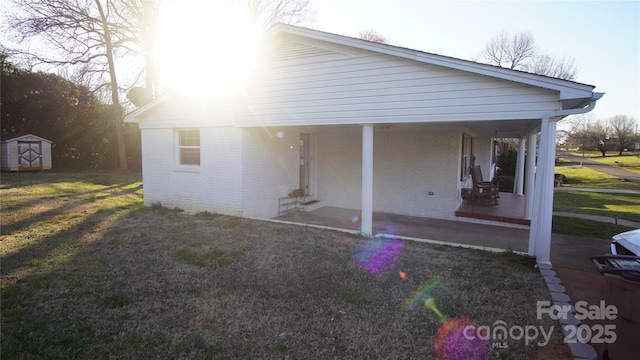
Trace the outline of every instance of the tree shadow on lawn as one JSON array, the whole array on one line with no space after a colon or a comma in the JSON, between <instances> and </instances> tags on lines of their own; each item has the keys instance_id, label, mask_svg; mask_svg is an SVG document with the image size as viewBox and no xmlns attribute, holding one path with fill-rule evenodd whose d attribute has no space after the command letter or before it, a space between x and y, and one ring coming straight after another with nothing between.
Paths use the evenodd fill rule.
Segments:
<instances>
[{"instance_id":1,"label":"tree shadow on lawn","mask_svg":"<svg viewBox=\"0 0 640 360\"><path fill-rule=\"evenodd\" d=\"M82 182L96 185L111 186L125 185L131 183L141 181L141 172L137 171L133 171L124 173L120 172L104 171L93 171L81 172L73 171L69 172L61 171L48 171L44 172L2 172L0 189L22 188L27 186L36 185L47 185L72 182Z\"/></svg>"},{"instance_id":2,"label":"tree shadow on lawn","mask_svg":"<svg viewBox=\"0 0 640 360\"><path fill-rule=\"evenodd\" d=\"M108 197L116 197L122 194L130 193L134 193L142 189L142 183L139 179L135 180L136 176L132 175L133 180L129 181L116 180L115 178L110 181L96 181L90 178L91 181L83 181L86 186L89 190L80 190L76 187L70 185L74 177L68 177L54 176L55 181L47 181L49 177L21 178L18 176L31 176L40 174L9 174L12 175L8 180L5 174L2 180L3 186L0 190L7 191L10 189L18 189L24 193L22 197L29 200L15 200L10 204L6 204L4 199L2 208L4 214L8 213L17 212L25 208L36 208L45 204L56 200L63 199L63 201L92 199L94 201ZM30 192L36 190L42 196L34 196ZM119 193L114 193L113 191L119 189L124 189ZM70 184L64 187L60 186L61 183ZM136 183L140 183L136 188L131 186ZM51 209L52 212L61 212L56 209ZM106 192L108 195L95 196ZM30 189L29 186L36 186L36 189ZM43 216L50 215L45 213ZM71 206L72 203L65 206Z\"/></svg>"},{"instance_id":3,"label":"tree shadow on lawn","mask_svg":"<svg viewBox=\"0 0 640 360\"><path fill-rule=\"evenodd\" d=\"M440 275L436 291L431 293L440 309L451 318L465 315L480 324L490 326L500 319L509 325L555 327L555 344L560 342L559 323L536 319L535 300L549 300L550 296L538 271L515 264L510 256L405 241L401 255L384 270L372 275L353 260L353 254L376 241L337 232L222 216L188 216L160 208L134 208L95 213L73 228L50 236L50 248L30 250L29 256L9 258L8 273L12 281L3 281L2 296L3 331L2 352L8 358L20 356L86 358L122 357L133 358L245 358L268 357L323 358L329 357L386 358L433 358L432 344L442 321L420 303L401 312L403 306L426 281ZM527 351L523 341L509 341L509 349L493 350L501 358L524 358ZM37 267L32 271L16 272L31 267ZM400 270L407 275L403 280L399 275Z\"/></svg>"},{"instance_id":4,"label":"tree shadow on lawn","mask_svg":"<svg viewBox=\"0 0 640 360\"><path fill-rule=\"evenodd\" d=\"M640 203L640 194L625 194L585 192L567 190L554 193L554 211L566 211L575 212L576 207L584 212L593 214L612 217L616 216L619 218L640 221L640 215L622 211L616 211L611 208L616 206L631 209L638 207ZM568 204L566 207L561 204Z\"/></svg>"}]
</instances>

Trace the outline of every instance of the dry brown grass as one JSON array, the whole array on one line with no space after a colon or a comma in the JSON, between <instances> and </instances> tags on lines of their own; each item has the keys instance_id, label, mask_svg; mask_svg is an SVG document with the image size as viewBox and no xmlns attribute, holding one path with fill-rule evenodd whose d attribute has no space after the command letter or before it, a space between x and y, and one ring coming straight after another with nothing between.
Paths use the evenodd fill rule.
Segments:
<instances>
[{"instance_id":1,"label":"dry brown grass","mask_svg":"<svg viewBox=\"0 0 640 360\"><path fill-rule=\"evenodd\" d=\"M72 176L64 174L3 174L1 192L2 201L2 356L8 358L125 358L129 359L210 358L284 358L301 359L334 358L434 358L432 344L441 322L434 313L422 306L399 313L400 307L422 283L440 274L438 289L433 293L437 306L450 317L466 316L485 326L500 320L513 325L559 326L553 322L536 320L536 300L549 300L549 294L538 272L518 264L517 257L405 241L400 257L386 270L374 276L356 265L352 255L357 249L378 241L331 231L250 220L211 214L185 215L173 210L141 207L140 184L137 179ZM492 357L520 359L528 352L523 340L510 342L507 350L494 350ZM399 279L399 270L408 274L405 280ZM561 341L556 330L554 344Z\"/></svg>"}]
</instances>

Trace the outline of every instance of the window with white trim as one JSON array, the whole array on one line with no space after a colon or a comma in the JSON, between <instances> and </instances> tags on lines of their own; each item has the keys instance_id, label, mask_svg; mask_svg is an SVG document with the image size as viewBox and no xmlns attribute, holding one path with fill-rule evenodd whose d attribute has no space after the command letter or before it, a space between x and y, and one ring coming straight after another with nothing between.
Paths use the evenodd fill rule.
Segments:
<instances>
[{"instance_id":1,"label":"window with white trim","mask_svg":"<svg viewBox=\"0 0 640 360\"><path fill-rule=\"evenodd\" d=\"M178 131L178 141L179 163L181 165L200 165L200 129L185 129Z\"/></svg>"}]
</instances>

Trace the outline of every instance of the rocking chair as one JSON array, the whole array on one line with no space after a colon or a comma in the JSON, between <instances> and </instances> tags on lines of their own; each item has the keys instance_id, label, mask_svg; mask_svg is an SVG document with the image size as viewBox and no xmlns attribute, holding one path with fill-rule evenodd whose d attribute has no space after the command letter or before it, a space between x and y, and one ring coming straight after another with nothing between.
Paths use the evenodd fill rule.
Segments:
<instances>
[{"instance_id":1,"label":"rocking chair","mask_svg":"<svg viewBox=\"0 0 640 360\"><path fill-rule=\"evenodd\" d=\"M472 180L473 184L473 199L479 202L489 200L489 201L493 200L494 204L498 204L499 192L498 186L489 181L483 181L482 173L480 167L481 166L473 166L471 169Z\"/></svg>"}]
</instances>

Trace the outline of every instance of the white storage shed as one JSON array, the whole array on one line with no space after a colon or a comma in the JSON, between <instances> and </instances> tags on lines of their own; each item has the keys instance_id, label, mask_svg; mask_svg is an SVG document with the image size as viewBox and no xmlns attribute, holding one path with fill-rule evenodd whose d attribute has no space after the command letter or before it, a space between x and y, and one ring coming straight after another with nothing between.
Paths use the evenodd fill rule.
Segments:
<instances>
[{"instance_id":1,"label":"white storage shed","mask_svg":"<svg viewBox=\"0 0 640 360\"><path fill-rule=\"evenodd\" d=\"M1 137L1 171L19 171L50 170L52 167L51 152L52 145L52 141L30 134L8 134Z\"/></svg>"}]
</instances>

